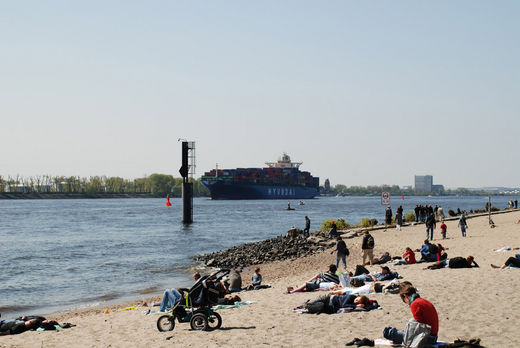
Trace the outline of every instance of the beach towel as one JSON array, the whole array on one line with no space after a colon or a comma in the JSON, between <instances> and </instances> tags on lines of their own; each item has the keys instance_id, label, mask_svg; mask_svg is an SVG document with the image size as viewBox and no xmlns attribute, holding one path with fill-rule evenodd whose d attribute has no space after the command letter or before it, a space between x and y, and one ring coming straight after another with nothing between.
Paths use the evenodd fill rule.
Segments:
<instances>
[{"instance_id":1,"label":"beach towel","mask_svg":"<svg viewBox=\"0 0 520 348\"><path fill-rule=\"evenodd\" d=\"M377 346L384 346L399 347L403 347L403 345L399 344L394 344L393 341L383 338L378 338L374 340L374 344ZM431 346L434 348L443 347L450 343L448 342L438 341L435 345Z\"/></svg>"},{"instance_id":2,"label":"beach towel","mask_svg":"<svg viewBox=\"0 0 520 348\"><path fill-rule=\"evenodd\" d=\"M231 305L217 305L212 307L211 309L214 310L228 309L235 308L256 303L257 302L251 301L244 301L242 302L235 302L235 304Z\"/></svg>"}]
</instances>

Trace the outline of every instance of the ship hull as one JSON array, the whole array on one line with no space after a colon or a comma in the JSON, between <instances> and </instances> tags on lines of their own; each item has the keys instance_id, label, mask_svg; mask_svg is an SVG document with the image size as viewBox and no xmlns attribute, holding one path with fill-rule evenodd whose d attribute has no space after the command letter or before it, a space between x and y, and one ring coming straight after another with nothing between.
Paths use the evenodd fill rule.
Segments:
<instances>
[{"instance_id":1,"label":"ship hull","mask_svg":"<svg viewBox=\"0 0 520 348\"><path fill-rule=\"evenodd\" d=\"M217 200L263 199L309 199L313 198L319 194L318 188L314 187L295 186L283 185L266 185L244 184L218 181L209 183L205 181L201 181L204 186L210 191L212 199Z\"/></svg>"}]
</instances>

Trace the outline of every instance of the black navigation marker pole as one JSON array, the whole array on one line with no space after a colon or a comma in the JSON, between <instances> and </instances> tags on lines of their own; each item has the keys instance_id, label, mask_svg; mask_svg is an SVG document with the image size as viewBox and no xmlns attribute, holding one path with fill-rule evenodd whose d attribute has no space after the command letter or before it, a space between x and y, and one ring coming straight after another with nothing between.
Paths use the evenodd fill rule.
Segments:
<instances>
[{"instance_id":1,"label":"black navigation marker pole","mask_svg":"<svg viewBox=\"0 0 520 348\"><path fill-rule=\"evenodd\" d=\"M182 140L182 165L179 171L183 179L182 186L182 195L183 207L182 222L188 224L193 222L193 183L189 181L189 176L193 177L194 172L195 174L195 143Z\"/></svg>"}]
</instances>

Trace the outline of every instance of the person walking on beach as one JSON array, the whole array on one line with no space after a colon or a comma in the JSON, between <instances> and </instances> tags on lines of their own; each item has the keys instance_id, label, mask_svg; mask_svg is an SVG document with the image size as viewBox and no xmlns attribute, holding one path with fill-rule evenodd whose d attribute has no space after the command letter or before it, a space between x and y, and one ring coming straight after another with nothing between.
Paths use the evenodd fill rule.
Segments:
<instances>
[{"instance_id":1,"label":"person walking on beach","mask_svg":"<svg viewBox=\"0 0 520 348\"><path fill-rule=\"evenodd\" d=\"M402 212L398 211L400 210L398 208L396 215L396 229L400 231L401 231L401 227L403 222L403 217Z\"/></svg>"},{"instance_id":2,"label":"person walking on beach","mask_svg":"<svg viewBox=\"0 0 520 348\"><path fill-rule=\"evenodd\" d=\"M303 234L305 237L309 237L310 229L310 224L311 222L307 215L306 217L305 215L305 227L303 231Z\"/></svg>"},{"instance_id":3,"label":"person walking on beach","mask_svg":"<svg viewBox=\"0 0 520 348\"><path fill-rule=\"evenodd\" d=\"M434 229L436 226L436 222L435 217L433 212L430 212L426 220L426 238L429 239L433 240L434 233ZM430 233L428 232L431 232L431 239L430 237Z\"/></svg>"},{"instance_id":4,"label":"person walking on beach","mask_svg":"<svg viewBox=\"0 0 520 348\"><path fill-rule=\"evenodd\" d=\"M367 264L366 261L367 256L371 265L373 265L374 261L373 251L375 244L374 238L371 235L369 231L366 231L362 241L362 264L363 266Z\"/></svg>"},{"instance_id":5,"label":"person walking on beach","mask_svg":"<svg viewBox=\"0 0 520 348\"><path fill-rule=\"evenodd\" d=\"M445 218L445 215L442 207L438 207L437 213L439 220L439 221L443 222Z\"/></svg>"},{"instance_id":6,"label":"person walking on beach","mask_svg":"<svg viewBox=\"0 0 520 348\"><path fill-rule=\"evenodd\" d=\"M460 227L461 231L463 237L466 237L466 231L468 227L466 220L465 214L462 214L460 218L459 217L458 226Z\"/></svg>"},{"instance_id":7,"label":"person walking on beach","mask_svg":"<svg viewBox=\"0 0 520 348\"><path fill-rule=\"evenodd\" d=\"M419 205L416 205L415 210L414 208L415 217L415 221L418 222L419 222L419 217L421 209L420 209Z\"/></svg>"},{"instance_id":8,"label":"person walking on beach","mask_svg":"<svg viewBox=\"0 0 520 348\"><path fill-rule=\"evenodd\" d=\"M387 207L385 211L385 224L390 225L392 222L392 218L393 214L390 206L387 206Z\"/></svg>"},{"instance_id":9,"label":"person walking on beach","mask_svg":"<svg viewBox=\"0 0 520 348\"><path fill-rule=\"evenodd\" d=\"M515 199L514 204L516 210L518 207L518 200Z\"/></svg>"},{"instance_id":10,"label":"person walking on beach","mask_svg":"<svg viewBox=\"0 0 520 348\"><path fill-rule=\"evenodd\" d=\"M337 236L336 241L337 239L336 247L331 253L332 255L335 251L337 252L336 267L336 269L339 265L339 264L340 259L343 263L345 270L347 269L346 257L349 256L349 251L347 247L345 242L342 240L341 236Z\"/></svg>"},{"instance_id":11,"label":"person walking on beach","mask_svg":"<svg viewBox=\"0 0 520 348\"><path fill-rule=\"evenodd\" d=\"M400 287L400 296L403 302L409 305L414 319L417 323L427 324L431 328L425 343L428 345L434 345L437 341L437 336L439 328L438 314L433 304L426 300L421 298L414 287L409 283L403 283ZM386 339L390 339L396 344L402 344L405 337L405 333L393 327L388 326L383 329L383 335ZM407 346L409 346L411 342L406 342Z\"/></svg>"}]
</instances>

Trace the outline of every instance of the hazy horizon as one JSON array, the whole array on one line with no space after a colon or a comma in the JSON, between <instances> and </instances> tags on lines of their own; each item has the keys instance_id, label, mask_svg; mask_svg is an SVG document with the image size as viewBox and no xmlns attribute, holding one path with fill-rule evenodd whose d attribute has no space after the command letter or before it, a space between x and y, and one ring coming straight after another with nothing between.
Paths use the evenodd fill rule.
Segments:
<instances>
[{"instance_id":1,"label":"hazy horizon","mask_svg":"<svg viewBox=\"0 0 520 348\"><path fill-rule=\"evenodd\" d=\"M379 3L344 1L321 2L299 1L248 3L231 1L200 3L169 1L125 1L74 3L62 1L7 1L0 4L0 42L4 51L0 58L0 127L0 175L34 176L43 174L87 177L101 175L136 178L155 173L180 175L180 138L196 141L197 177L213 168L260 167L287 152L294 161L303 161L302 169L335 185L414 185L414 175L433 175L434 183L452 187L518 187L519 164L514 157L520 126L520 91L518 2L444 1L429 3L410 1Z\"/></svg>"}]
</instances>

